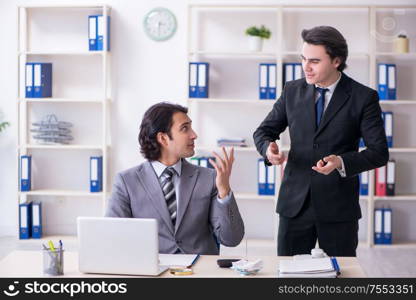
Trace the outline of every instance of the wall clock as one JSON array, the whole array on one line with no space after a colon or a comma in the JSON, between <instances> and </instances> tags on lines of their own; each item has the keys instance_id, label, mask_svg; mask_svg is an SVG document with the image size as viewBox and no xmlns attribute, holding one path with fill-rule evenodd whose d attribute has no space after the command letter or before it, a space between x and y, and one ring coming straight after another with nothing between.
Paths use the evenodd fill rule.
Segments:
<instances>
[{"instance_id":1,"label":"wall clock","mask_svg":"<svg viewBox=\"0 0 416 300\"><path fill-rule=\"evenodd\" d=\"M159 7L153 9L145 15L143 23L144 29L148 37L156 41L163 41L167 40L173 36L176 30L177 26L175 15L168 9Z\"/></svg>"}]
</instances>

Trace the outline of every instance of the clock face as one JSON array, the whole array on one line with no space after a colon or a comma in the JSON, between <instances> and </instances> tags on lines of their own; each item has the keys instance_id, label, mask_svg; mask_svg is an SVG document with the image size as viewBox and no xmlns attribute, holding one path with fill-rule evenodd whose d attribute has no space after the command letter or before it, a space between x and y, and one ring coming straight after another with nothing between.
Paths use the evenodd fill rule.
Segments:
<instances>
[{"instance_id":1,"label":"clock face","mask_svg":"<svg viewBox=\"0 0 416 300\"><path fill-rule=\"evenodd\" d=\"M156 41L163 41L168 39L173 36L176 30L177 25L175 16L172 12L167 9L163 8L155 8L148 13L144 18L144 29L147 35L152 39Z\"/></svg>"}]
</instances>

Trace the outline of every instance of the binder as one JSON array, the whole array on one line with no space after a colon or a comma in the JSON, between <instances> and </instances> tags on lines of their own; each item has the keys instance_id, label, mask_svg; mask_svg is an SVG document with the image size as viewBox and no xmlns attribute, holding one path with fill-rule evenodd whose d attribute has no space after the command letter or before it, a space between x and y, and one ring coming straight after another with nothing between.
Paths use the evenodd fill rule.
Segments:
<instances>
[{"instance_id":1,"label":"binder","mask_svg":"<svg viewBox=\"0 0 416 300\"><path fill-rule=\"evenodd\" d=\"M379 64L378 65L378 87L379 99L382 100L386 100L388 99L387 82L387 64L381 63Z\"/></svg>"},{"instance_id":2,"label":"binder","mask_svg":"<svg viewBox=\"0 0 416 300\"><path fill-rule=\"evenodd\" d=\"M268 65L268 84L267 99L276 99L276 64L271 64L273 63L269 64Z\"/></svg>"},{"instance_id":3,"label":"binder","mask_svg":"<svg viewBox=\"0 0 416 300\"><path fill-rule=\"evenodd\" d=\"M89 40L89 51L97 51L97 16L89 16L88 19Z\"/></svg>"},{"instance_id":4,"label":"binder","mask_svg":"<svg viewBox=\"0 0 416 300\"><path fill-rule=\"evenodd\" d=\"M386 196L386 166L382 166L382 167L376 169L376 196Z\"/></svg>"},{"instance_id":5,"label":"binder","mask_svg":"<svg viewBox=\"0 0 416 300\"><path fill-rule=\"evenodd\" d=\"M388 81L387 88L387 99L392 100L396 100L396 81L397 83L396 76L396 65L394 64L388 64L387 69L388 67L388 73L387 77Z\"/></svg>"},{"instance_id":6,"label":"binder","mask_svg":"<svg viewBox=\"0 0 416 300\"><path fill-rule=\"evenodd\" d=\"M199 165L202 167L208 168L209 167L208 164L209 164L208 159L207 157L200 157L199 160Z\"/></svg>"},{"instance_id":7,"label":"binder","mask_svg":"<svg viewBox=\"0 0 416 300\"><path fill-rule=\"evenodd\" d=\"M382 244L384 240L383 227L383 209L379 208L375 208L374 211L374 244Z\"/></svg>"},{"instance_id":8,"label":"binder","mask_svg":"<svg viewBox=\"0 0 416 300\"><path fill-rule=\"evenodd\" d=\"M391 112L383 112L382 114L384 122L385 131L388 145L389 148L393 147L393 113Z\"/></svg>"},{"instance_id":9,"label":"binder","mask_svg":"<svg viewBox=\"0 0 416 300\"><path fill-rule=\"evenodd\" d=\"M189 98L196 98L198 97L197 86L197 79L198 65L199 64L191 62L193 63L189 63Z\"/></svg>"},{"instance_id":10,"label":"binder","mask_svg":"<svg viewBox=\"0 0 416 300\"><path fill-rule=\"evenodd\" d=\"M215 162L216 158L215 160L215 157L207 157L206 160L207 158L207 162L208 168L215 169L213 165L209 162L209 158L210 159Z\"/></svg>"},{"instance_id":11,"label":"binder","mask_svg":"<svg viewBox=\"0 0 416 300\"><path fill-rule=\"evenodd\" d=\"M261 195L267 195L266 188L266 169L267 171L264 161L264 159L258 159L258 194Z\"/></svg>"},{"instance_id":12,"label":"binder","mask_svg":"<svg viewBox=\"0 0 416 300\"><path fill-rule=\"evenodd\" d=\"M392 218L392 209L390 208L383 208L383 228L382 243L385 244L392 244L392 230L391 226Z\"/></svg>"},{"instance_id":13,"label":"binder","mask_svg":"<svg viewBox=\"0 0 416 300\"><path fill-rule=\"evenodd\" d=\"M34 95L33 90L33 63L26 63L25 70L25 97L28 98L33 98Z\"/></svg>"},{"instance_id":14,"label":"binder","mask_svg":"<svg viewBox=\"0 0 416 300\"><path fill-rule=\"evenodd\" d=\"M200 98L208 98L209 94L209 63L199 62L201 63L198 63L197 86L197 97Z\"/></svg>"},{"instance_id":15,"label":"binder","mask_svg":"<svg viewBox=\"0 0 416 300\"><path fill-rule=\"evenodd\" d=\"M107 33L106 48L108 49L104 49L104 43L103 45L105 32L104 23L104 16L102 15L96 15L97 19L96 42L96 50L98 51L107 50L105 51L110 51L110 16L107 16Z\"/></svg>"},{"instance_id":16,"label":"binder","mask_svg":"<svg viewBox=\"0 0 416 300\"><path fill-rule=\"evenodd\" d=\"M90 192L101 192L102 190L102 156L93 156L95 157L90 157Z\"/></svg>"},{"instance_id":17,"label":"binder","mask_svg":"<svg viewBox=\"0 0 416 300\"><path fill-rule=\"evenodd\" d=\"M396 163L394 160L390 160L387 164L387 169L386 188L386 195L389 196L394 196L395 194L395 175Z\"/></svg>"},{"instance_id":18,"label":"binder","mask_svg":"<svg viewBox=\"0 0 416 300\"><path fill-rule=\"evenodd\" d=\"M32 238L41 238L42 236L42 217L41 206L42 208L41 202L33 202L32 205Z\"/></svg>"},{"instance_id":19,"label":"binder","mask_svg":"<svg viewBox=\"0 0 416 300\"><path fill-rule=\"evenodd\" d=\"M266 194L269 195L275 195L275 175L276 169L274 165L272 166L267 166L266 173L267 173L266 188Z\"/></svg>"},{"instance_id":20,"label":"binder","mask_svg":"<svg viewBox=\"0 0 416 300\"><path fill-rule=\"evenodd\" d=\"M20 159L20 191L30 191L31 189L31 156L27 155L22 155Z\"/></svg>"},{"instance_id":21,"label":"binder","mask_svg":"<svg viewBox=\"0 0 416 300\"><path fill-rule=\"evenodd\" d=\"M302 66L301 63L295 63L293 64L294 66L294 76L293 80L297 80L303 78L302 70Z\"/></svg>"},{"instance_id":22,"label":"binder","mask_svg":"<svg viewBox=\"0 0 416 300\"><path fill-rule=\"evenodd\" d=\"M19 238L22 239L29 239L31 236L31 202L27 202L19 204Z\"/></svg>"},{"instance_id":23,"label":"binder","mask_svg":"<svg viewBox=\"0 0 416 300\"><path fill-rule=\"evenodd\" d=\"M360 179L360 195L365 196L366 196L370 193L368 193L369 187L369 173L370 172L367 171L363 172L359 175Z\"/></svg>"},{"instance_id":24,"label":"binder","mask_svg":"<svg viewBox=\"0 0 416 300\"><path fill-rule=\"evenodd\" d=\"M267 64L263 63L262 62L259 66L259 99L264 100L262 99L267 99L268 89L268 68Z\"/></svg>"},{"instance_id":25,"label":"binder","mask_svg":"<svg viewBox=\"0 0 416 300\"><path fill-rule=\"evenodd\" d=\"M286 63L284 64L284 68L283 81L284 79L283 85L288 81L292 81L294 79L293 68L293 64L291 63Z\"/></svg>"},{"instance_id":26,"label":"binder","mask_svg":"<svg viewBox=\"0 0 416 300\"><path fill-rule=\"evenodd\" d=\"M199 157L194 157L190 158L190 163L194 165L199 166Z\"/></svg>"},{"instance_id":27,"label":"binder","mask_svg":"<svg viewBox=\"0 0 416 300\"><path fill-rule=\"evenodd\" d=\"M52 63L33 63L33 98L39 98L52 97Z\"/></svg>"}]
</instances>

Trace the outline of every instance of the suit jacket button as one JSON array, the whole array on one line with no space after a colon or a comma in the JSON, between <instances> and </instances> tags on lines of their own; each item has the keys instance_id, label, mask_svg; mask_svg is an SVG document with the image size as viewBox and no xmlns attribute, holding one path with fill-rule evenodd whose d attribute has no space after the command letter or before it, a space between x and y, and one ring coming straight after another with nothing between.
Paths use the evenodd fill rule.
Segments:
<instances>
[{"instance_id":1,"label":"suit jacket button","mask_svg":"<svg viewBox=\"0 0 416 300\"><path fill-rule=\"evenodd\" d=\"M314 149L318 149L319 147L319 145L314 143L313 146Z\"/></svg>"}]
</instances>

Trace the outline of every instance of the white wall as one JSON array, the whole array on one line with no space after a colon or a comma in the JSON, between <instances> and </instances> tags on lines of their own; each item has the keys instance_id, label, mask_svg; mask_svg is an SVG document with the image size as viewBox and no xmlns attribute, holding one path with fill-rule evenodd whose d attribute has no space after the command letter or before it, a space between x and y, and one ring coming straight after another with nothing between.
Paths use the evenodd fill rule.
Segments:
<instances>
[{"instance_id":1,"label":"white wall","mask_svg":"<svg viewBox=\"0 0 416 300\"><path fill-rule=\"evenodd\" d=\"M128 0L103 1L112 7L111 41L113 98L111 121L112 145L111 149L110 178L117 172L140 163L142 159L139 153L137 141L138 125L145 110L152 104L164 100L185 104L187 93L187 46L186 42L187 28L187 1L183 0L172 1L162 0L156 1L144 0L138 1ZM67 1L12 1L0 0L0 18L2 22L0 29L0 70L0 108L4 113L7 120L13 125L0 135L0 235L17 235L17 175L16 136L16 110L17 68L16 51L17 41L16 6L22 4L67 3ZM47 199L47 203L55 205L54 213L49 219L46 230L53 234L54 228L70 233L75 231L73 220L78 213L93 213L95 203L89 199L57 199ZM178 23L178 29L173 38L166 42L155 42L147 38L142 27L143 16L151 9L158 6L167 7L175 13ZM414 1L360 1L339 1L336 5L349 4L414 4ZM278 3L303 4L311 5L312 1L262 1L262 3ZM70 175L77 173L77 167L66 174L62 174L64 182ZM246 3L249 1L215 1L219 3ZM319 4L333 4L333 0L313 2ZM94 3L91 1L70 1L70 3ZM259 4L260 0L248 2ZM52 215L50 211L45 212Z\"/></svg>"}]
</instances>

